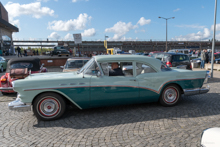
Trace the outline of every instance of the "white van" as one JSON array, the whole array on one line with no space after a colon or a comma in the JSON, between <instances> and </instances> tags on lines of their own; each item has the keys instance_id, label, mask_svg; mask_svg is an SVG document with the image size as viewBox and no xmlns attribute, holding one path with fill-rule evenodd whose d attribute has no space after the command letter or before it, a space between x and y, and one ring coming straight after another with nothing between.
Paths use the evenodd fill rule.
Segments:
<instances>
[{"instance_id":1,"label":"white van","mask_svg":"<svg viewBox=\"0 0 220 147\"><path fill-rule=\"evenodd\" d=\"M182 53L188 55L190 55L190 49L174 49L167 51L170 52L177 52L178 50L178 53Z\"/></svg>"}]
</instances>

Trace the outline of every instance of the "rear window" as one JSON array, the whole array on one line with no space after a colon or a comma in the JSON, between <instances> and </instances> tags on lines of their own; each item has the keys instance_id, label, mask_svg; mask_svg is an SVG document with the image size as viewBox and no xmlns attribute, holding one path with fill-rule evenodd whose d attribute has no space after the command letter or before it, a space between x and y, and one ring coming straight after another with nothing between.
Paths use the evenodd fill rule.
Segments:
<instances>
[{"instance_id":1,"label":"rear window","mask_svg":"<svg viewBox=\"0 0 220 147\"><path fill-rule=\"evenodd\" d=\"M10 64L10 69L21 68L26 68L30 69L34 66L32 65L34 64L25 62L21 62L19 63L15 63L11 65Z\"/></svg>"},{"instance_id":2,"label":"rear window","mask_svg":"<svg viewBox=\"0 0 220 147\"><path fill-rule=\"evenodd\" d=\"M173 55L172 57L172 61L184 61L189 60L189 57L186 55Z\"/></svg>"}]
</instances>

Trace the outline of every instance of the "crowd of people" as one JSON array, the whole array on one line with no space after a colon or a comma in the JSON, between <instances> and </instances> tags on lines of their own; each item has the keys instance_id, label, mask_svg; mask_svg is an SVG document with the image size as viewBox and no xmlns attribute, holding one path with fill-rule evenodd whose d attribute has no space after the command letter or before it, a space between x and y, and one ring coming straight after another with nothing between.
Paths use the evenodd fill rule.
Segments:
<instances>
[{"instance_id":1,"label":"crowd of people","mask_svg":"<svg viewBox=\"0 0 220 147\"><path fill-rule=\"evenodd\" d=\"M200 67L201 69L204 68L205 63L211 63L212 55L212 50L206 51L208 50L204 49L201 51L201 62ZM212 60L215 60L215 56L214 59Z\"/></svg>"}]
</instances>

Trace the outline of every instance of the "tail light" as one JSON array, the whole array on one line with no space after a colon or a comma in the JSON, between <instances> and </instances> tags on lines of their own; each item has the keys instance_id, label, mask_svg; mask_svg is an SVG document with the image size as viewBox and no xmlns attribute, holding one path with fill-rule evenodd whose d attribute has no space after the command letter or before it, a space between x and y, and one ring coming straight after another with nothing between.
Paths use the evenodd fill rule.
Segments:
<instances>
[{"instance_id":1,"label":"tail light","mask_svg":"<svg viewBox=\"0 0 220 147\"><path fill-rule=\"evenodd\" d=\"M7 81L6 77L5 76L1 78L1 83L6 83Z\"/></svg>"},{"instance_id":2,"label":"tail light","mask_svg":"<svg viewBox=\"0 0 220 147\"><path fill-rule=\"evenodd\" d=\"M166 64L167 66L172 67L172 66L171 62L167 61Z\"/></svg>"}]
</instances>

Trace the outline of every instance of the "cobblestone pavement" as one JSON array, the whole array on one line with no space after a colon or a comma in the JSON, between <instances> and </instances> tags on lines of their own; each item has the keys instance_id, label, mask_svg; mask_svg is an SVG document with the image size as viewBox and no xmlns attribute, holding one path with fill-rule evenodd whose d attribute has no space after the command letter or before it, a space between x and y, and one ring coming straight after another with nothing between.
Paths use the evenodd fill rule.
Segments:
<instances>
[{"instance_id":1,"label":"cobblestone pavement","mask_svg":"<svg viewBox=\"0 0 220 147\"><path fill-rule=\"evenodd\" d=\"M12 95L0 96L0 146L40 146L44 147L49 146L71 146L76 147L107 146L112 147L116 146L137 147L153 146L170 147L200 146L200 140L202 131L207 128L212 127L220 127L220 91L219 89L220 85L219 78L216 78L209 83L211 89L209 93L201 95L183 97L179 105L172 107L163 107L157 103L119 106L99 108L84 110L80 110L73 108L68 108L66 114L61 119L54 121L38 121L32 112L23 112L9 111L7 106L8 102L14 100L16 95ZM55 71L57 70L49 69L49 71Z\"/></svg>"}]
</instances>

